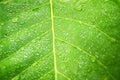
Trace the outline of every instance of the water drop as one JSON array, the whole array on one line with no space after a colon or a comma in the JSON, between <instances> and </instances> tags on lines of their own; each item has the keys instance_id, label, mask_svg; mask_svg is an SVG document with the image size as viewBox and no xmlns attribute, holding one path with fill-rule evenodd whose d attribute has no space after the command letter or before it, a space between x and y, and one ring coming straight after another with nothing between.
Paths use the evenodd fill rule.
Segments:
<instances>
[{"instance_id":1,"label":"water drop","mask_svg":"<svg viewBox=\"0 0 120 80\"><path fill-rule=\"evenodd\" d=\"M105 0L105 2L106 2L110 0Z\"/></svg>"},{"instance_id":2,"label":"water drop","mask_svg":"<svg viewBox=\"0 0 120 80\"><path fill-rule=\"evenodd\" d=\"M25 58L27 58L27 55L24 55Z\"/></svg>"},{"instance_id":3,"label":"water drop","mask_svg":"<svg viewBox=\"0 0 120 80\"><path fill-rule=\"evenodd\" d=\"M79 68L82 68L81 64L80 66L79 64Z\"/></svg>"},{"instance_id":4,"label":"water drop","mask_svg":"<svg viewBox=\"0 0 120 80\"><path fill-rule=\"evenodd\" d=\"M8 35L9 34L4 34L4 37L7 37Z\"/></svg>"},{"instance_id":5,"label":"water drop","mask_svg":"<svg viewBox=\"0 0 120 80\"><path fill-rule=\"evenodd\" d=\"M6 66L3 66L2 69L6 69Z\"/></svg>"},{"instance_id":6,"label":"water drop","mask_svg":"<svg viewBox=\"0 0 120 80\"><path fill-rule=\"evenodd\" d=\"M1 23L1 25L4 25L4 23Z\"/></svg>"},{"instance_id":7,"label":"water drop","mask_svg":"<svg viewBox=\"0 0 120 80\"><path fill-rule=\"evenodd\" d=\"M69 58L65 58L64 61L65 62L69 62Z\"/></svg>"},{"instance_id":8,"label":"water drop","mask_svg":"<svg viewBox=\"0 0 120 80\"><path fill-rule=\"evenodd\" d=\"M115 58L115 56L112 56L112 58Z\"/></svg>"},{"instance_id":9,"label":"water drop","mask_svg":"<svg viewBox=\"0 0 120 80\"><path fill-rule=\"evenodd\" d=\"M14 18L13 17L12 22L17 22L18 20L18 18Z\"/></svg>"},{"instance_id":10,"label":"water drop","mask_svg":"<svg viewBox=\"0 0 120 80\"><path fill-rule=\"evenodd\" d=\"M96 58L94 57L90 59L93 61L91 62L95 62L96 60Z\"/></svg>"},{"instance_id":11,"label":"water drop","mask_svg":"<svg viewBox=\"0 0 120 80\"><path fill-rule=\"evenodd\" d=\"M11 38L10 39L11 42L15 42L15 40Z\"/></svg>"},{"instance_id":12,"label":"water drop","mask_svg":"<svg viewBox=\"0 0 120 80\"><path fill-rule=\"evenodd\" d=\"M65 65L64 64L61 68L63 71L65 69Z\"/></svg>"},{"instance_id":13,"label":"water drop","mask_svg":"<svg viewBox=\"0 0 120 80\"><path fill-rule=\"evenodd\" d=\"M88 78L84 79L87 80L88 80Z\"/></svg>"},{"instance_id":14,"label":"water drop","mask_svg":"<svg viewBox=\"0 0 120 80\"><path fill-rule=\"evenodd\" d=\"M93 69L89 68L87 69L88 73L92 71L92 70Z\"/></svg>"},{"instance_id":15,"label":"water drop","mask_svg":"<svg viewBox=\"0 0 120 80\"><path fill-rule=\"evenodd\" d=\"M77 10L82 11L86 2L86 0L81 1L77 0L79 1L75 1L73 4L73 7Z\"/></svg>"},{"instance_id":16,"label":"water drop","mask_svg":"<svg viewBox=\"0 0 120 80\"><path fill-rule=\"evenodd\" d=\"M83 9L83 5L76 5L75 8L76 9L80 11Z\"/></svg>"},{"instance_id":17,"label":"water drop","mask_svg":"<svg viewBox=\"0 0 120 80\"><path fill-rule=\"evenodd\" d=\"M35 54L38 56L39 54L40 53Z\"/></svg>"}]
</instances>

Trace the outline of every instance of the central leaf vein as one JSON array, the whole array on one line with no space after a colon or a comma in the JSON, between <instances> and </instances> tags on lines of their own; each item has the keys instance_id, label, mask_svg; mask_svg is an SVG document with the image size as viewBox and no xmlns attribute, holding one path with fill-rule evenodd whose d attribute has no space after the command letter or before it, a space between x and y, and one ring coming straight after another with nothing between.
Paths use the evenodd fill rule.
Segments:
<instances>
[{"instance_id":1,"label":"central leaf vein","mask_svg":"<svg viewBox=\"0 0 120 80\"><path fill-rule=\"evenodd\" d=\"M53 44L53 49L54 61L54 66L55 76L55 80L57 80L57 68L56 61L56 57L55 44L55 35L54 24L54 20L53 7L53 2L54 1L50 0L50 4L51 16L51 21L52 25L51 23L52 29L52 42L53 40L52 44L53 42L52 46Z\"/></svg>"}]
</instances>

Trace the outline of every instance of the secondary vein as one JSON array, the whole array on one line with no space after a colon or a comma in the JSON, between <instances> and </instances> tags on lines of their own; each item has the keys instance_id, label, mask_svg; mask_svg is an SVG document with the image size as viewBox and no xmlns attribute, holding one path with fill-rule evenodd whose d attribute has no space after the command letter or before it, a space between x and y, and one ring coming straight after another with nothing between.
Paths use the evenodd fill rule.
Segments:
<instances>
[{"instance_id":1,"label":"secondary vein","mask_svg":"<svg viewBox=\"0 0 120 80\"><path fill-rule=\"evenodd\" d=\"M97 30L103 34L109 39L113 42L117 41L117 40L106 33L98 28L94 25L88 23L78 20L68 18L64 17L54 16L54 18L62 19L75 22L88 26L95 28Z\"/></svg>"},{"instance_id":2,"label":"secondary vein","mask_svg":"<svg viewBox=\"0 0 120 80\"><path fill-rule=\"evenodd\" d=\"M80 51L81 51L87 55L91 58L97 61L98 64L104 68L111 77L113 80L116 80L114 76L111 74L106 65L105 65L98 59L93 55L90 54L90 53L76 45L72 43L66 41L60 38L56 37L55 36L56 39L65 43L72 46L73 47Z\"/></svg>"},{"instance_id":3,"label":"secondary vein","mask_svg":"<svg viewBox=\"0 0 120 80\"><path fill-rule=\"evenodd\" d=\"M54 25L54 21L53 8L53 2L54 1L50 0L50 4L51 16L51 20L52 26L51 24L52 28L52 42L53 40L52 44L53 42L52 46L53 44L53 49L54 61L54 66L55 76L55 80L57 80L57 70L56 61L56 57L55 44L55 34Z\"/></svg>"}]
</instances>

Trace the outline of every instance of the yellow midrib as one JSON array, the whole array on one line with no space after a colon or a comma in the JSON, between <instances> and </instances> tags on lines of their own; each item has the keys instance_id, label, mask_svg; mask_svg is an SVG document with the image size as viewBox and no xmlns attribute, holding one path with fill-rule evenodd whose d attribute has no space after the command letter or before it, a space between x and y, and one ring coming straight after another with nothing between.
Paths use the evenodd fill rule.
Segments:
<instances>
[{"instance_id":1,"label":"yellow midrib","mask_svg":"<svg viewBox=\"0 0 120 80\"><path fill-rule=\"evenodd\" d=\"M55 80L57 80L57 70L56 61L56 57L55 44L55 33L54 26L54 22L53 9L53 4L52 0L50 0L50 4L51 16L51 20L52 26L51 24L52 28L52 39L53 43L52 41L53 49L54 61L54 68L55 76Z\"/></svg>"}]
</instances>

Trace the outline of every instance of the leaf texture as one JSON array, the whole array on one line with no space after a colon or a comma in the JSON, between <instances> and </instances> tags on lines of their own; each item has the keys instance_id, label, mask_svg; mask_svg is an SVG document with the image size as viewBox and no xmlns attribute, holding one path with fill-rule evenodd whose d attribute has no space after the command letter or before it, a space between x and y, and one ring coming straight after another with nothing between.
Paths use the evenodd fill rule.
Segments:
<instances>
[{"instance_id":1,"label":"leaf texture","mask_svg":"<svg viewBox=\"0 0 120 80\"><path fill-rule=\"evenodd\" d=\"M120 71L120 0L1 0L0 3L0 80L120 80L120 75L119 77Z\"/></svg>"}]
</instances>

